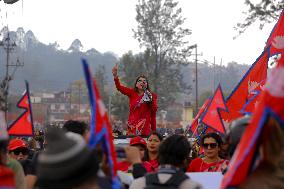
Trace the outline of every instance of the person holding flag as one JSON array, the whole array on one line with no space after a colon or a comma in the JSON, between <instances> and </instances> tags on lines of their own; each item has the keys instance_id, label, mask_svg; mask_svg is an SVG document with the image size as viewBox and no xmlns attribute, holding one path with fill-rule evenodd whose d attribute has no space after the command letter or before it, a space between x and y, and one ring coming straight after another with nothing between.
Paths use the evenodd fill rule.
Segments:
<instances>
[{"instance_id":1,"label":"person holding flag","mask_svg":"<svg viewBox=\"0 0 284 189\"><path fill-rule=\"evenodd\" d=\"M129 115L127 125L127 135L149 135L152 131L156 131L156 122L157 100L157 95L150 91L149 84L146 76L142 75L138 77L135 82L134 88L129 88L121 85L118 75L118 64L112 69L115 84L118 91L125 95L129 97Z\"/></svg>"}]
</instances>

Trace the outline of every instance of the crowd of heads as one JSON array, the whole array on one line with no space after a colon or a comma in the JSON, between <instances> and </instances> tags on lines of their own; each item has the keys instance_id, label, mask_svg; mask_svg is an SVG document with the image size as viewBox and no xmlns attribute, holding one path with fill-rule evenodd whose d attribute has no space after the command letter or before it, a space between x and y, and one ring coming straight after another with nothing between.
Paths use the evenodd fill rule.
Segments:
<instances>
[{"instance_id":1,"label":"crowd of heads","mask_svg":"<svg viewBox=\"0 0 284 189\"><path fill-rule=\"evenodd\" d=\"M14 159L18 161L23 165L25 175L33 174L36 178L35 186L45 189L52 188L69 188L89 185L99 187L98 180L100 173L103 169L101 165L105 163L105 158L99 145L96 150L91 150L87 145L90 135L89 129L86 123L79 121L70 120L65 123L61 129L50 127L45 135L45 148L38 151L31 148L25 140L18 138L11 138L9 142L0 141L1 163L6 162L4 154L8 154L8 158ZM192 152L195 148L195 141L192 142L185 134L173 134L165 137L156 132L152 132L146 139L139 136L132 136L129 141L129 146L135 148L138 153L138 158L142 165L146 167L146 172L150 171L158 171L158 166L165 165L170 165L184 170L188 170L188 166L196 156L192 156ZM197 153L197 156L212 159L217 158L226 159L230 159L231 156L249 119L244 118L234 122L230 128L231 132L227 133L226 137L221 137L218 133L212 132L204 134L197 143L199 144L199 148L204 150L202 154ZM127 170L134 171L131 162L128 162ZM27 166L32 166L35 170L29 172ZM149 161L151 169L147 168ZM230 147L224 149L225 144ZM30 164L23 163L30 160ZM104 176L109 175L105 172ZM128 161L126 152L126 161ZM226 150L226 153L221 152ZM228 156L223 154L229 154Z\"/></svg>"}]
</instances>

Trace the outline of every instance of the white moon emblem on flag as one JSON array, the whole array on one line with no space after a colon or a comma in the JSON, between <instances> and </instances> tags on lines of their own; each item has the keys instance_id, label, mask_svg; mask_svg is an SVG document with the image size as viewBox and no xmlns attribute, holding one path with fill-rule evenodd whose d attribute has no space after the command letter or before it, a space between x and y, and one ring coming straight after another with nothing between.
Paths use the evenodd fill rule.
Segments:
<instances>
[{"instance_id":1,"label":"white moon emblem on flag","mask_svg":"<svg viewBox=\"0 0 284 189\"><path fill-rule=\"evenodd\" d=\"M272 43L273 47L275 47L277 49L283 49L284 47L284 36L277 36L273 39Z\"/></svg>"}]
</instances>

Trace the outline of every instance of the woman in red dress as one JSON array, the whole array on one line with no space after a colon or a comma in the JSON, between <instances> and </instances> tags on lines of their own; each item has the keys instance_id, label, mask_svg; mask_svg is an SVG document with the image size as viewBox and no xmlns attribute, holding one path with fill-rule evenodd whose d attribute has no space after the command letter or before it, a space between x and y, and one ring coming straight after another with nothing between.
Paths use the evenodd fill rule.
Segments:
<instances>
[{"instance_id":1,"label":"woman in red dress","mask_svg":"<svg viewBox=\"0 0 284 189\"><path fill-rule=\"evenodd\" d=\"M219 150L220 152L220 147L222 143L222 140L220 136L216 133L209 133L205 135L204 135L201 140L201 145L203 146L204 150L204 157L202 158L195 158L189 165L187 172L223 172L227 167L229 163L229 161L224 159L221 159L218 154Z\"/></svg>"},{"instance_id":2,"label":"woman in red dress","mask_svg":"<svg viewBox=\"0 0 284 189\"><path fill-rule=\"evenodd\" d=\"M127 125L127 135L149 135L152 131L156 131L156 122L157 100L157 95L150 91L147 79L145 76L139 76L136 80L134 88L129 88L122 85L121 84L117 74L118 64L112 69L115 84L118 91L125 95L129 97L129 115Z\"/></svg>"},{"instance_id":3,"label":"woman in red dress","mask_svg":"<svg viewBox=\"0 0 284 189\"><path fill-rule=\"evenodd\" d=\"M145 152L145 154L143 160L149 162L151 166L151 170L154 172L156 171L159 165L158 160L158 151L161 141L162 143L163 137L161 135L156 132L152 132L149 136L147 142L147 148Z\"/></svg>"}]
</instances>

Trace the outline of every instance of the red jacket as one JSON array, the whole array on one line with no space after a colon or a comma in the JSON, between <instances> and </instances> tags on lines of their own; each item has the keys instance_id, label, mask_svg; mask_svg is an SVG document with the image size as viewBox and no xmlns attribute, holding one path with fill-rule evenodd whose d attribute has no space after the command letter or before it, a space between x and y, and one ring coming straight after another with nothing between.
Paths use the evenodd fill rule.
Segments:
<instances>
[{"instance_id":1,"label":"red jacket","mask_svg":"<svg viewBox=\"0 0 284 189\"><path fill-rule=\"evenodd\" d=\"M156 131L156 122L157 100L157 96L156 94L151 92L153 99L151 103L139 103L143 95L139 96L137 92L134 89L126 87L120 84L118 77L114 79L117 90L118 90L129 98L129 107L128 128L128 132L126 132L130 135L134 134L135 135L149 135L152 131Z\"/></svg>"},{"instance_id":2,"label":"red jacket","mask_svg":"<svg viewBox=\"0 0 284 189\"><path fill-rule=\"evenodd\" d=\"M122 162L118 162L117 165L117 170L124 172L128 172L130 167L131 167L131 164L129 162L125 161L120 161ZM155 171L152 166L151 163L150 163L146 161L142 163L145 168L147 172L153 172Z\"/></svg>"}]
</instances>

